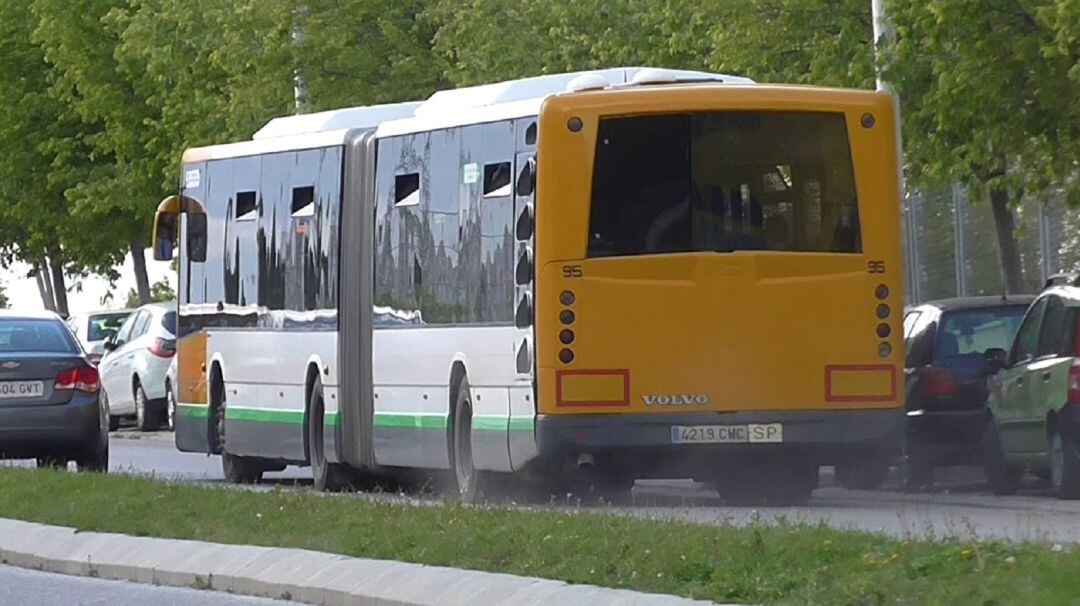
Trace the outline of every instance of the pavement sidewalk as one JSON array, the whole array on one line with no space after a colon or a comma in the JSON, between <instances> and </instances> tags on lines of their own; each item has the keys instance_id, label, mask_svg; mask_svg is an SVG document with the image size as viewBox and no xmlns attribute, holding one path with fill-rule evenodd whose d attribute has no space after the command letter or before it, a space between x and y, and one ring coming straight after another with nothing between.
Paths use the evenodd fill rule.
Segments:
<instances>
[{"instance_id":1,"label":"pavement sidewalk","mask_svg":"<svg viewBox=\"0 0 1080 606\"><path fill-rule=\"evenodd\" d=\"M181 587L193 587L331 606L446 606L479 604L485 606L619 606L642 605L674 606L713 604L669 596L587 586L542 579L379 560L362 559L296 549L232 545L98 533L0 518L0 563L58 573Z\"/></svg>"}]
</instances>

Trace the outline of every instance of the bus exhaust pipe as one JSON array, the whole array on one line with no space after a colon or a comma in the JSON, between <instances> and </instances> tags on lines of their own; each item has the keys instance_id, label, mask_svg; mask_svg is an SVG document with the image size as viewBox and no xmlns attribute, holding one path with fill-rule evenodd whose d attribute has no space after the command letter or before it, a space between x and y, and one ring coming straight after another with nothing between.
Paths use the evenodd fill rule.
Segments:
<instances>
[{"instance_id":1,"label":"bus exhaust pipe","mask_svg":"<svg viewBox=\"0 0 1080 606\"><path fill-rule=\"evenodd\" d=\"M589 470L593 469L595 465L595 461L594 456L590 453L579 453L577 460L577 468L584 470Z\"/></svg>"}]
</instances>

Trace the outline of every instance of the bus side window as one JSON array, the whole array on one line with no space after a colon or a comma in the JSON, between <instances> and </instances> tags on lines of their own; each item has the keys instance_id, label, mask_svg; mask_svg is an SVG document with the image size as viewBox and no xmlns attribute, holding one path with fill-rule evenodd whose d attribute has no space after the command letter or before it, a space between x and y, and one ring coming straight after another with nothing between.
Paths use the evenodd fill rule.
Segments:
<instances>
[{"instance_id":1,"label":"bus side window","mask_svg":"<svg viewBox=\"0 0 1080 606\"><path fill-rule=\"evenodd\" d=\"M292 197L290 206L291 212L291 217L295 218L306 217L310 217L314 215L315 204L314 187L312 186L292 187Z\"/></svg>"},{"instance_id":2,"label":"bus side window","mask_svg":"<svg viewBox=\"0 0 1080 606\"><path fill-rule=\"evenodd\" d=\"M484 173L483 196L485 198L510 196L511 192L511 162L499 162L499 163L484 164Z\"/></svg>"},{"instance_id":3,"label":"bus side window","mask_svg":"<svg viewBox=\"0 0 1080 606\"><path fill-rule=\"evenodd\" d=\"M395 176L394 203L394 207L403 207L420 205L420 173L414 172Z\"/></svg>"}]
</instances>

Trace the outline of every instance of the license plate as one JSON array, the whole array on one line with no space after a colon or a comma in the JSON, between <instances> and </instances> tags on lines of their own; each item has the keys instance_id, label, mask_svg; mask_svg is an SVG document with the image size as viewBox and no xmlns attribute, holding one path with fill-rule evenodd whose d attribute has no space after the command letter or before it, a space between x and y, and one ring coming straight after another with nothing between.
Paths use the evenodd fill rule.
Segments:
<instances>
[{"instance_id":1,"label":"license plate","mask_svg":"<svg viewBox=\"0 0 1080 606\"><path fill-rule=\"evenodd\" d=\"M44 396L44 383L41 381L4 381L0 383L0 399L34 398Z\"/></svg>"},{"instance_id":2,"label":"license plate","mask_svg":"<svg viewBox=\"0 0 1080 606\"><path fill-rule=\"evenodd\" d=\"M783 427L779 422L770 424L716 425L671 426L671 442L677 444L728 443L778 443L783 442Z\"/></svg>"}]
</instances>

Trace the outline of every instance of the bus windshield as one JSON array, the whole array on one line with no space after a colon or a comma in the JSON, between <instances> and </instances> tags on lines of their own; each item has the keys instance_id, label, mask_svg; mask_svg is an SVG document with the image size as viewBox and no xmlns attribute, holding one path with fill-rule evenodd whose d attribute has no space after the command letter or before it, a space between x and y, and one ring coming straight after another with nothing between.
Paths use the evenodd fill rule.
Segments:
<instances>
[{"instance_id":1,"label":"bus windshield","mask_svg":"<svg viewBox=\"0 0 1080 606\"><path fill-rule=\"evenodd\" d=\"M619 117L600 120L593 178L588 257L602 257L683 252L777 251L851 253L862 252L853 168L843 113L780 112L713 112Z\"/></svg>"}]
</instances>

